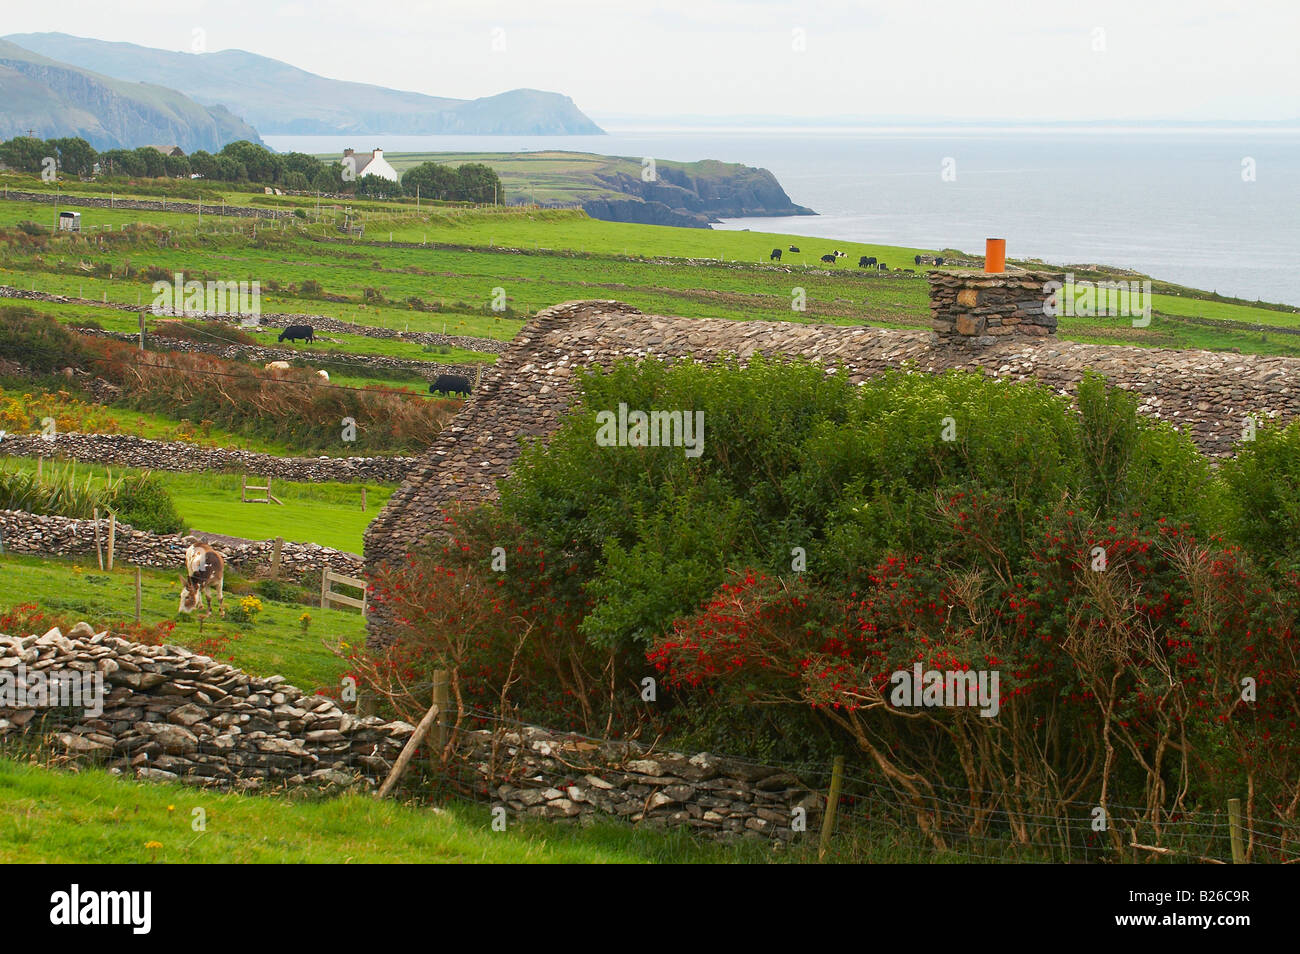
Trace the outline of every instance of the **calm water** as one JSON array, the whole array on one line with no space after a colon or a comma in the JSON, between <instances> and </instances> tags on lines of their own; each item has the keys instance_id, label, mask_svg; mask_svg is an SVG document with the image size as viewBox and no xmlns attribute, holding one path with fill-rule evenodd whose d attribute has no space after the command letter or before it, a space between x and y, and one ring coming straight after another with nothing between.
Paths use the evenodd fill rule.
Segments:
<instances>
[{"instance_id":1,"label":"calm water","mask_svg":"<svg viewBox=\"0 0 1300 954\"><path fill-rule=\"evenodd\" d=\"M1242 297L1300 305L1300 130L974 129L627 129L599 137L384 136L363 142L334 136L267 136L273 149L327 152L382 146L386 151L506 151L557 149L680 160L711 158L769 168L796 203L816 209L819 216L730 220L718 226L982 253L985 237L1006 237L1011 257L1037 257L1054 264L1101 263L1138 269L1165 280ZM1243 181L1243 159L1254 160L1255 181ZM941 173L948 158L956 177L946 182Z\"/></svg>"}]
</instances>

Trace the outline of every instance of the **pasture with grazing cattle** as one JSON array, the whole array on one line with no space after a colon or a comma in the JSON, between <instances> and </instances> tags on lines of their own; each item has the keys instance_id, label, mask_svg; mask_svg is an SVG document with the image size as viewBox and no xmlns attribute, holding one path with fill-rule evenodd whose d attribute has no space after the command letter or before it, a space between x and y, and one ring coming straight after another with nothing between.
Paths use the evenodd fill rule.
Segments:
<instances>
[{"instance_id":1,"label":"pasture with grazing cattle","mask_svg":"<svg viewBox=\"0 0 1300 954\"><path fill-rule=\"evenodd\" d=\"M499 860L815 860L826 791L841 791L850 823L827 852L842 860L1140 860L1130 845L1017 840L978 825L963 837L925 827L861 753L908 748L911 728L882 740L860 724L852 704L825 717L816 704L844 688L802 674L833 671L857 633L885 618L911 638L943 602L970 611L961 649L970 659L994 650L981 627L1016 616L1050 627L1041 605L1066 590L1029 527L1081 544L1089 529L1055 506L1069 492L1110 513L1151 504L1280 559L1240 489L1284 471L1288 436L1219 478L1175 436L1134 426L1121 397L1101 395L1092 409L1134 463L1120 473L1076 429L1060 395L1016 390L1007 404L975 384L889 385L854 404L832 379L761 367L749 377L644 366L582 383L605 402L671 399L676 410L708 402L708 439L731 451L692 471L678 457L590 457L573 422L561 427L554 454L527 450L523 479L504 483L503 508L415 523L454 535L417 553L410 568L372 582L367 615L403 619L429 642L371 646L361 610L328 594L356 596L367 528L399 491L403 479L350 479L343 462L419 456L494 394L497 365L528 381L506 349L537 312L568 300L615 299L654 315L924 331L932 327L927 269L957 273L963 250L906 248L775 234L595 222L579 211L347 202L363 237L339 232L334 200L230 193L229 201L302 213L276 222L169 211L83 208L80 233L52 234L52 205L0 199L0 489L18 512L49 518L37 553L0 538L0 620L25 636L80 623L146 644L175 645L338 702L349 714L318 733L364 733L366 712L410 734L432 704L443 707L428 735L523 731L521 723L577 732L566 759L597 744L660 744L623 760L639 767L616 786L645 808L607 811L638 823L660 809L672 833L603 822L589 829L559 823L613 796L577 770L543 804L481 787L461 762L425 740L398 784L402 805L351 792L310 799L204 792L260 836L180 847L162 806L187 788L139 783L91 767L74 776L36 765L65 755L50 739L0 760L0 783L30 820L0 833L0 858L64 860L75 850L53 832L60 812L75 814L105 842L105 860L138 861L144 840L166 841L165 860L312 861L338 851L364 861L489 855ZM1155 319L1145 328L1084 314L1060 317L1064 341L1300 356L1300 317L1293 310L1155 282ZM10 440L66 432L145 435L177 448L150 461L64 460ZM180 281L258 283L258 316L153 313L154 286ZM1009 432L1025 426L1051 461L985 430L962 435L963 471L951 478L922 430L953 406L976 410ZM877 602L851 633L815 587L828 563ZM254 451L273 456L294 477L271 476L251 466L201 472L181 466L185 447ZM1186 850L1219 851L1194 827L1229 796L1206 782L1177 837ZM807 544L795 531L814 533L819 564L779 582L755 571ZM1142 553L1168 537L1118 519L1107 538ZM929 553L997 570L951 581L922 559ZM924 799L960 775L960 761L935 756ZM492 841L489 811L500 800L522 808L503 839ZM123 514L173 515L183 526L167 532L131 527ZM1135 759L1115 785L1135 801L1149 778ZM1176 488L1175 463L1201 476L1202 502ZM784 796L803 786L808 828L794 827ZM138 801L142 814L124 835L109 805ZM643 678L680 697L656 710L641 694ZM50 191L38 178L0 171L10 189ZM731 711L710 702L684 713L713 679ZM1170 601L1184 595L1159 566L1144 564ZM999 602L1032 577L1040 603ZM960 726L951 730L968 756L989 741ZM541 420L546 404L516 394L514 412ZM1096 781L1084 767L1054 811ZM374 774L359 746L338 764ZM696 836L710 826L738 837L724 846ZM789 648L813 630L828 636L806 652ZM737 758L732 765L691 762L700 751ZM492 434L463 454L493 459ZM989 763L1013 778L1021 752ZM434 477L456 487L460 473L433 463ZM771 713L813 700L783 725ZM854 562L853 554L881 557L876 571ZM149 488L128 504L123 481ZM874 477L843 469L870 458ZM1077 270L1080 278L1120 277L1119 272ZM306 718L284 701L286 724ZM1072 686L1085 699L1102 683ZM1277 606L1291 597L1272 579Z\"/></svg>"}]
</instances>

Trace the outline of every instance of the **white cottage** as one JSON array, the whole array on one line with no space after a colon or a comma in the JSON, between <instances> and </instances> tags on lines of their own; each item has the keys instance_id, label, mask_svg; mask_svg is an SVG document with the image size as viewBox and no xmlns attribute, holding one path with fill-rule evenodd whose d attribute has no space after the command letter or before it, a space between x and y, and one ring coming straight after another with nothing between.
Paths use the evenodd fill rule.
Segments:
<instances>
[{"instance_id":1,"label":"white cottage","mask_svg":"<svg viewBox=\"0 0 1300 954\"><path fill-rule=\"evenodd\" d=\"M355 165L355 178L359 179L366 175L374 175L393 182L399 182L399 177L396 171L383 157L383 149L375 148L369 156L361 155L357 156L352 148L346 148L343 154L344 162L351 159Z\"/></svg>"}]
</instances>

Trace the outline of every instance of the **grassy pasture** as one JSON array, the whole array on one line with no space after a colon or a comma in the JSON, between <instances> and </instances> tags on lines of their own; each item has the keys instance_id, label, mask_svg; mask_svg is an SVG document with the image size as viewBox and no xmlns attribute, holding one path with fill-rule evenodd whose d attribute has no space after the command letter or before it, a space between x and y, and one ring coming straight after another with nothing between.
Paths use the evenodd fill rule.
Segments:
<instances>
[{"instance_id":1,"label":"grassy pasture","mask_svg":"<svg viewBox=\"0 0 1300 954\"><path fill-rule=\"evenodd\" d=\"M178 614L181 568L172 571L142 569L142 621L147 624L174 619L177 623L170 642L211 653L211 640L217 640L220 647L215 656L263 677L278 674L305 691L337 688L346 667L325 645L343 642L354 646L364 642L365 630L361 613L353 609L320 609L318 599L314 606L259 597L265 608L251 625L221 619L215 612L206 622L196 614ZM68 560L5 553L0 558L0 609L35 601L43 611L84 620L97 627L113 620L132 620L134 615L134 569L118 562L111 573L99 570L94 559ZM253 594L253 585L231 570L227 575L225 593L227 612L242 594ZM319 594L319 581L307 580L303 593ZM306 611L312 619L305 635L298 619Z\"/></svg>"},{"instance_id":2,"label":"grassy pasture","mask_svg":"<svg viewBox=\"0 0 1300 954\"><path fill-rule=\"evenodd\" d=\"M430 863L573 864L766 862L788 857L761 843L724 847L692 839L688 834L633 829L613 822L584 827L528 822L511 824L505 832L493 832L488 805L455 804L436 811L358 794L314 799L222 794L176 783L135 782L92 769L71 773L0 758L0 799L8 808L0 822L0 863L143 863L327 864ZM192 810L198 806L206 811L206 831L191 831Z\"/></svg>"},{"instance_id":3,"label":"grassy pasture","mask_svg":"<svg viewBox=\"0 0 1300 954\"><path fill-rule=\"evenodd\" d=\"M318 242L303 230L274 231L253 242L248 232L177 235L181 246L101 250L87 242L66 249L83 260L154 265L227 280L256 279L262 282L264 310L326 314L361 323L510 339L523 320L490 312L493 289L502 288L512 315L524 316L558 301L596 297L619 298L655 314L927 327L927 290L923 275L865 273L855 268L855 253L909 266L911 249L830 242L851 254L831 268L799 266L786 251L781 267L767 265L768 251L791 244L810 250L797 257L815 261L816 244L805 238L772 234L665 228L595 221L568 210L442 209L373 219L371 236L390 223L396 239L471 245L473 250L387 247L386 243ZM1086 341L1184 348L1236 349L1245 353L1300 354L1290 336L1257 331L1249 325L1300 326L1290 310L1214 300L1190 291L1156 295L1156 316L1149 328L1136 330L1123 320L1073 317L1062 320L1062 337ZM134 303L151 294L147 283L51 272L49 252L39 261L15 249L0 280L18 286ZM320 281L326 294L349 299L338 302L300 297L286 289L309 279ZM790 308L794 288L804 288L808 297L806 312ZM411 296L442 309L438 312L416 311L405 303ZM343 347L375 354L378 346L364 339ZM645 252L679 258L658 262L634 257ZM385 300L366 299L367 288L378 292ZM522 248L530 254L502 251L503 247ZM475 360L471 355L456 355L454 361ZM265 290L274 281L282 290Z\"/></svg>"},{"instance_id":4,"label":"grassy pasture","mask_svg":"<svg viewBox=\"0 0 1300 954\"><path fill-rule=\"evenodd\" d=\"M360 554L364 529L382 507L396 487L372 483L365 484L368 510L360 511L362 484L337 482L308 483L272 480L272 491L285 505L240 503L240 474L153 471L171 495L179 513L191 529L261 541L280 536L289 541L311 543ZM92 474L96 483L102 482L110 471L116 477L140 472L135 469L79 462L75 470L81 482ZM34 471L37 463L30 458L0 457L0 466L11 471ZM263 484L255 474L250 483Z\"/></svg>"}]
</instances>

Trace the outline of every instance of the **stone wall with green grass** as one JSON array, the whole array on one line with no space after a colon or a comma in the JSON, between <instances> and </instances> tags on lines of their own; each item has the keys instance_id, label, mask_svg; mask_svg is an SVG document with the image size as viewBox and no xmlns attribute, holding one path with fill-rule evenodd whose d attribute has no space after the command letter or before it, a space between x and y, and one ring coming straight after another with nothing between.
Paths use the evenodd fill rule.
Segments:
<instances>
[{"instance_id":1,"label":"stone wall with green grass","mask_svg":"<svg viewBox=\"0 0 1300 954\"><path fill-rule=\"evenodd\" d=\"M283 457L238 449L215 448L182 442L159 441L125 434L86 434L67 432L46 437L42 435L5 435L0 438L0 456L57 458L163 471L245 473L251 476L302 482L360 482L393 483L401 481L420 458L410 457Z\"/></svg>"},{"instance_id":2,"label":"stone wall with green grass","mask_svg":"<svg viewBox=\"0 0 1300 954\"><path fill-rule=\"evenodd\" d=\"M106 553L110 522L107 518L84 520L31 514L24 511L4 510L0 512L0 552L67 557L94 556L97 545ZM213 539L213 534L197 533L187 535L147 533L118 522L114 527L114 564L183 570L190 536L196 539ZM281 576L286 579L310 582L319 580L322 569L327 566L337 573L356 576L363 570L360 556L314 544L284 541L281 548ZM214 544L231 566L245 575L268 574L272 565L274 541L232 541L218 539Z\"/></svg>"}]
</instances>

